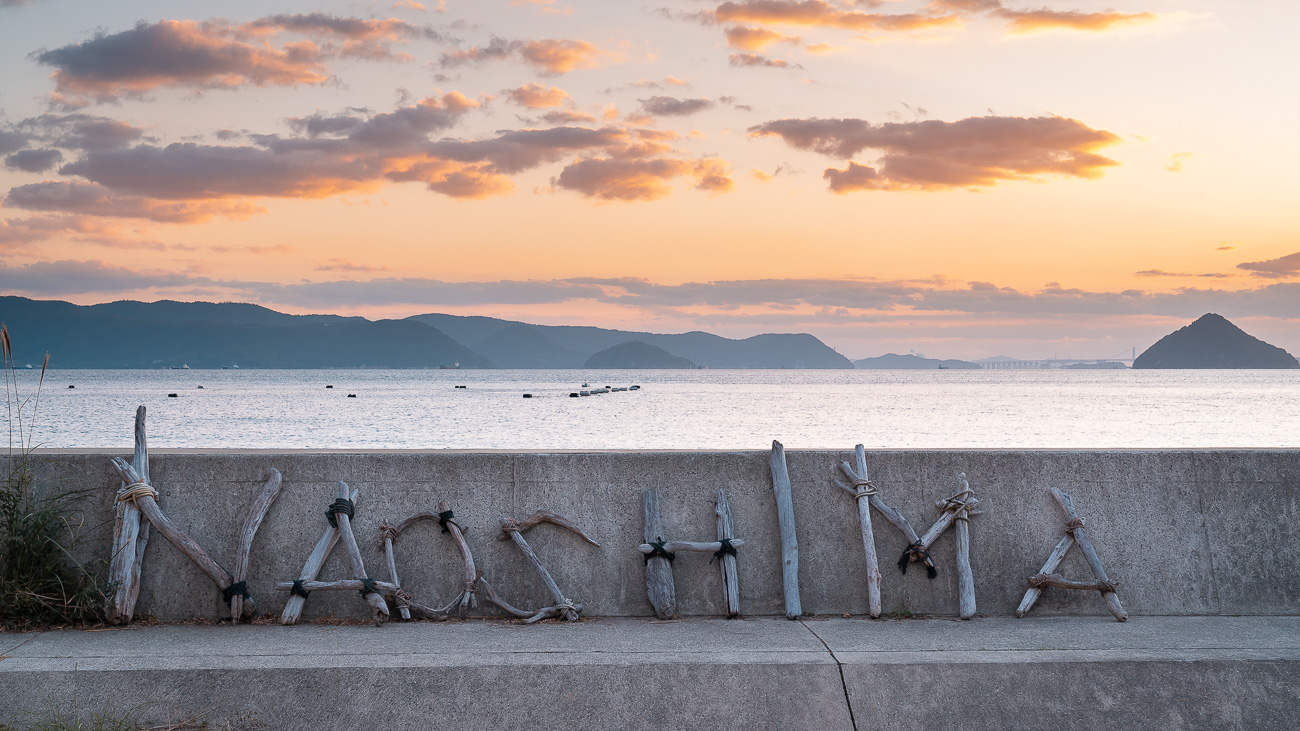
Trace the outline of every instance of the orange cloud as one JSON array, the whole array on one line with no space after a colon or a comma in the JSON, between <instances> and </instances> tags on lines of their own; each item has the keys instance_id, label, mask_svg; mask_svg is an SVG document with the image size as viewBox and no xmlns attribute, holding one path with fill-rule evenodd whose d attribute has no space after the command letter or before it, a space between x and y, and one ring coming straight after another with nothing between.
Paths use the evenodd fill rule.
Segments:
<instances>
[{"instance_id":1,"label":"orange cloud","mask_svg":"<svg viewBox=\"0 0 1300 731\"><path fill-rule=\"evenodd\" d=\"M564 39L545 39L525 41L510 41L495 37L485 46L477 46L462 50L449 51L443 54L439 62L442 67L454 67L469 64L480 64L488 61L503 60L516 55L548 76L562 75L576 69L596 68L603 60L613 58L614 54L603 50L588 41Z\"/></svg>"},{"instance_id":2,"label":"orange cloud","mask_svg":"<svg viewBox=\"0 0 1300 731\"><path fill-rule=\"evenodd\" d=\"M393 52L392 45L414 37L441 39L437 32L395 19L369 19L347 18L316 12L308 14L271 16L240 25L224 21L163 20L153 24L142 22L129 30L111 34L100 33L88 40L35 54L36 62L55 68L56 100L67 106L82 106L86 100L109 102L140 95L159 88L228 89L243 86L286 86L322 84L331 80L325 62L334 58L346 57L373 60L404 60L407 56ZM268 39L285 33L309 39L273 45Z\"/></svg>"},{"instance_id":3,"label":"orange cloud","mask_svg":"<svg viewBox=\"0 0 1300 731\"><path fill-rule=\"evenodd\" d=\"M904 32L949 26L959 23L958 15L894 14L879 14L840 10L825 0L745 0L741 2L727 2L717 6L713 16L720 22L751 23L773 25L837 28L858 31Z\"/></svg>"},{"instance_id":4,"label":"orange cloud","mask_svg":"<svg viewBox=\"0 0 1300 731\"><path fill-rule=\"evenodd\" d=\"M93 183L82 183L66 181L49 181L15 187L4 197L7 205L27 210L54 211L104 217L137 218L170 223L201 223L218 216L239 220L266 211L261 207L247 202L219 200L185 201L163 200L133 196L115 196L106 187Z\"/></svg>"},{"instance_id":5,"label":"orange cloud","mask_svg":"<svg viewBox=\"0 0 1300 731\"><path fill-rule=\"evenodd\" d=\"M542 85L532 83L513 89L502 92L513 102L520 106L531 109L540 109L558 107L571 100L569 94L558 87L553 86L548 89Z\"/></svg>"},{"instance_id":6,"label":"orange cloud","mask_svg":"<svg viewBox=\"0 0 1300 731\"><path fill-rule=\"evenodd\" d=\"M588 158L569 164L552 182L556 187L577 192L584 196L607 201L648 201L662 198L672 194L671 180L685 176L694 177L697 189L713 193L728 192L733 186L729 167L722 161L710 158L693 161L676 158L634 159Z\"/></svg>"},{"instance_id":7,"label":"orange cloud","mask_svg":"<svg viewBox=\"0 0 1300 731\"><path fill-rule=\"evenodd\" d=\"M1073 11L1053 11L1045 9L1026 11L999 9L993 15L1009 21L1008 28L1015 33L1025 33L1045 30L1066 29L1095 32L1108 30L1115 27L1149 22L1155 20L1156 16L1150 12L1130 13L1106 12L1089 13Z\"/></svg>"},{"instance_id":8,"label":"orange cloud","mask_svg":"<svg viewBox=\"0 0 1300 731\"><path fill-rule=\"evenodd\" d=\"M599 65L600 60L609 55L590 42L578 40L543 39L524 43L520 49L520 54L525 61L551 75L561 75L579 68L594 68Z\"/></svg>"},{"instance_id":9,"label":"orange cloud","mask_svg":"<svg viewBox=\"0 0 1300 731\"><path fill-rule=\"evenodd\" d=\"M779 42L799 43L800 39L795 36L789 36L766 28L745 26L732 26L725 31L729 47L747 51L761 51L769 45Z\"/></svg>"},{"instance_id":10,"label":"orange cloud","mask_svg":"<svg viewBox=\"0 0 1300 731\"><path fill-rule=\"evenodd\" d=\"M795 69L802 69L801 65L781 59L775 59L753 53L736 53L729 56L730 65L738 67L765 67Z\"/></svg>"},{"instance_id":11,"label":"orange cloud","mask_svg":"<svg viewBox=\"0 0 1300 731\"><path fill-rule=\"evenodd\" d=\"M1001 181L1031 179L1041 175L1087 178L1098 178L1106 168L1119 164L1096 151L1119 142L1121 138L1111 132L1093 129L1076 120L1060 117L1019 118L989 116L946 122L935 120L875 125L860 119L785 119L762 124L748 130L753 137L777 136L793 147L847 160L867 148L881 151L877 168L850 161L846 170L828 169L823 173L833 191L842 193L859 190L935 190L989 186Z\"/></svg>"}]
</instances>

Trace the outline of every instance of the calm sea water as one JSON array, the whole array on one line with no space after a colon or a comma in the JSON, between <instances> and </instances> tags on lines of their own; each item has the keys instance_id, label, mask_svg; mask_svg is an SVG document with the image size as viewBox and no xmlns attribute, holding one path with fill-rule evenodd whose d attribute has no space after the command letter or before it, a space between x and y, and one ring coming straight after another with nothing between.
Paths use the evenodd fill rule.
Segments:
<instances>
[{"instance_id":1,"label":"calm sea water","mask_svg":"<svg viewBox=\"0 0 1300 731\"><path fill-rule=\"evenodd\" d=\"M139 403L149 406L150 446L198 448L713 449L765 449L775 437L791 448L847 448L860 442L872 448L1300 447L1300 371L460 371L384 370L294 371L259 370L201 371L56 370L48 372L35 421L35 443L52 448L130 447L133 413ZM592 387L642 385L642 390L570 399L583 382ZM38 372L20 371L18 384L25 395L32 392Z\"/></svg>"}]
</instances>

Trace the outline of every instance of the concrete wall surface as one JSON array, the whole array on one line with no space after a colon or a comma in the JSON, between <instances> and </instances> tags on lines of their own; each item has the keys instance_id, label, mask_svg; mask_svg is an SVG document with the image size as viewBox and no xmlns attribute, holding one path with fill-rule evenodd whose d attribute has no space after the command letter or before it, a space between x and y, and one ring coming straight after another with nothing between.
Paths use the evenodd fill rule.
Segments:
<instances>
[{"instance_id":1,"label":"concrete wall surface","mask_svg":"<svg viewBox=\"0 0 1300 731\"><path fill-rule=\"evenodd\" d=\"M154 450L150 468L162 509L227 569L234 561L235 539L246 510L274 466L284 474L284 488L254 542L249 587L261 610L279 612L286 598L273 583L293 579L326 525L324 513L342 479L361 491L353 524L371 576L387 579L376 527L449 501L486 578L515 606L534 607L551 603L542 583L512 543L498 541L498 518L551 510L570 518L602 544L597 549L552 526L537 527L526 536L561 587L592 616L649 616L642 556L633 549L642 537L641 490L657 487L666 539L714 540L713 491L726 489L739 537L746 539L738 557L742 612L750 616L782 614L778 526L766 452L465 453L461 452L202 452ZM1053 486L1070 493L1125 606L1136 615L1300 615L1300 450L1155 451L875 450L867 452L870 475L885 501L903 512L920 533L938 516L934 502L956 492L956 473L965 471L985 513L971 519L973 568L980 614L1009 615L1062 533L1065 518L1047 491ZM787 450L800 548L800 583L805 614L866 614L865 566L854 500L832 484L836 464L852 452ZM173 619L223 616L220 593L210 580L155 532L147 548L137 614ZM940 574L932 581L917 567L902 576L893 564L908 542L877 514L875 522L886 612L955 615L957 596L951 530L932 549ZM120 486L106 452L37 453L38 477L44 485L92 491L85 505L90 551L99 560L108 557L114 491ZM411 528L395 545L402 583L424 604L441 605L458 591L459 561L453 543L431 522ZM705 554L682 555L674 563L679 610L684 615L719 615L723 610L718 566ZM1048 589L1033 612L1041 616L1105 614L1096 592ZM366 617L367 607L355 593L317 593L308 601L304 617ZM321 578L352 578L340 547L322 570ZM1076 547L1060 568L1068 578L1092 578Z\"/></svg>"}]
</instances>

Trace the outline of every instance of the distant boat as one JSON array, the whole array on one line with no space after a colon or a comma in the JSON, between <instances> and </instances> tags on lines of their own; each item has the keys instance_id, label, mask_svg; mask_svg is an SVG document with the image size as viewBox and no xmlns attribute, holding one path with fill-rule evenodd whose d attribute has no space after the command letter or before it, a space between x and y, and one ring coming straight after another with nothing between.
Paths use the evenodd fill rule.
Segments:
<instances>
[{"instance_id":1,"label":"distant boat","mask_svg":"<svg viewBox=\"0 0 1300 731\"><path fill-rule=\"evenodd\" d=\"M458 361L451 366L439 365L439 369L444 370L459 369L462 367Z\"/></svg>"},{"instance_id":2,"label":"distant boat","mask_svg":"<svg viewBox=\"0 0 1300 731\"><path fill-rule=\"evenodd\" d=\"M33 369L33 368L32 364L28 363L25 366L26 369Z\"/></svg>"},{"instance_id":3,"label":"distant boat","mask_svg":"<svg viewBox=\"0 0 1300 731\"><path fill-rule=\"evenodd\" d=\"M946 369L950 369L950 367L945 365L940 365L939 364L938 369L942 370Z\"/></svg>"},{"instance_id":4,"label":"distant boat","mask_svg":"<svg viewBox=\"0 0 1300 731\"><path fill-rule=\"evenodd\" d=\"M169 369L176 370L187 370L191 368L186 364L181 365L183 366L178 367L174 366L170 366Z\"/></svg>"},{"instance_id":5,"label":"distant boat","mask_svg":"<svg viewBox=\"0 0 1300 731\"><path fill-rule=\"evenodd\" d=\"M230 366L223 366L220 368L224 370L231 369L239 369L239 366L237 364L233 364Z\"/></svg>"}]
</instances>

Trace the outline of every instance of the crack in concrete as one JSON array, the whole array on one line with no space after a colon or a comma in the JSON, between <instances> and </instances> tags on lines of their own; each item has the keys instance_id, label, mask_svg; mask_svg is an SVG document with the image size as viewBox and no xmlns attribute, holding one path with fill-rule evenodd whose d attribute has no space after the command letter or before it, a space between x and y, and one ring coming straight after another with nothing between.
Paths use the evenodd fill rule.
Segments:
<instances>
[{"instance_id":1,"label":"crack in concrete","mask_svg":"<svg viewBox=\"0 0 1300 731\"><path fill-rule=\"evenodd\" d=\"M825 649L832 659L836 664L839 675L850 722L854 731L858 731L858 729L846 681L844 675L843 664L823 638L819 635L804 621L800 618L799 623L812 634Z\"/></svg>"},{"instance_id":2,"label":"crack in concrete","mask_svg":"<svg viewBox=\"0 0 1300 731\"><path fill-rule=\"evenodd\" d=\"M28 637L17 644L0 651L0 660L4 659L12 653L30 642L44 633L38 632Z\"/></svg>"}]
</instances>

